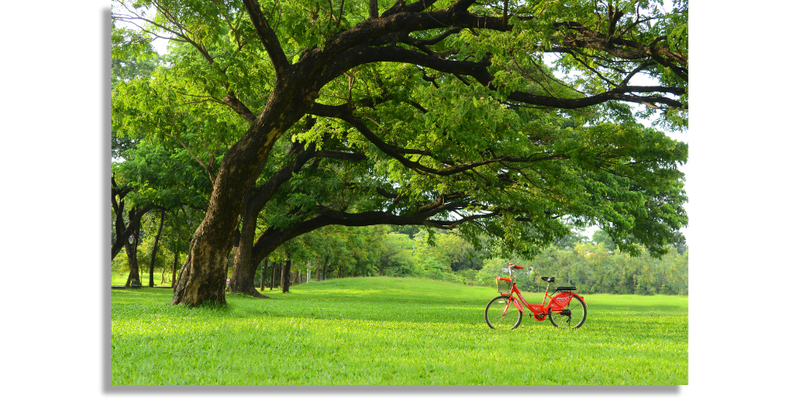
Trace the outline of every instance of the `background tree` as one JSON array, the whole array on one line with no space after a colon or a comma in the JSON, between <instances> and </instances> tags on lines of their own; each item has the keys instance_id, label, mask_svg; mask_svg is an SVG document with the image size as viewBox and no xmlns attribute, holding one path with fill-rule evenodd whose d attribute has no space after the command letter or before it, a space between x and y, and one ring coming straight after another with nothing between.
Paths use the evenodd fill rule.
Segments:
<instances>
[{"instance_id":1,"label":"background tree","mask_svg":"<svg viewBox=\"0 0 800 405\"><path fill-rule=\"evenodd\" d=\"M601 230L593 232L592 240L593 244L602 245L608 250L612 251L616 249L616 245L608 234Z\"/></svg>"},{"instance_id":2,"label":"background tree","mask_svg":"<svg viewBox=\"0 0 800 405\"><path fill-rule=\"evenodd\" d=\"M413 274L414 269L413 264L413 259L411 255L411 251L414 245L408 235L401 233L387 233L383 235L384 239L383 242L379 244L378 249L379 256L378 261L378 275L405 276ZM386 231L388 228L384 226L383 230Z\"/></svg>"}]
</instances>

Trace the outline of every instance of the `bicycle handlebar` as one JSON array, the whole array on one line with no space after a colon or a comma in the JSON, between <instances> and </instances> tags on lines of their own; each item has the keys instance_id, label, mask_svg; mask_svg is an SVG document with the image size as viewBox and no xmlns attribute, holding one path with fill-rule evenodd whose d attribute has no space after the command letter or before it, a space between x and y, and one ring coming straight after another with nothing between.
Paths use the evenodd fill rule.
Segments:
<instances>
[{"instance_id":1,"label":"bicycle handlebar","mask_svg":"<svg viewBox=\"0 0 800 405\"><path fill-rule=\"evenodd\" d=\"M509 276L513 278L512 268L513 269L524 269L524 266L514 265L514 263L509 263L508 272L509 272Z\"/></svg>"}]
</instances>

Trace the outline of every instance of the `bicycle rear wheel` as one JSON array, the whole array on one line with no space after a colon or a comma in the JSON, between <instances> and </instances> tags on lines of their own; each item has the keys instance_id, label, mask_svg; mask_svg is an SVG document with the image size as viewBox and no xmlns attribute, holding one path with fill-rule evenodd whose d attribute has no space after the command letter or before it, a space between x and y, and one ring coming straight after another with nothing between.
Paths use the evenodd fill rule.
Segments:
<instances>
[{"instance_id":1,"label":"bicycle rear wheel","mask_svg":"<svg viewBox=\"0 0 800 405\"><path fill-rule=\"evenodd\" d=\"M559 328L576 329L584 324L586 317L586 303L579 297L574 294L569 303L561 311L553 311L551 307L548 311L548 316L551 322L554 326Z\"/></svg>"},{"instance_id":2,"label":"bicycle rear wheel","mask_svg":"<svg viewBox=\"0 0 800 405\"><path fill-rule=\"evenodd\" d=\"M517 328L521 322L522 316L522 312L512 305L514 304L509 304L510 297L504 296L499 296L490 301L487 305L485 311L485 320L490 328L504 330L504 329L511 330ZM502 314L508 304L508 309L504 315Z\"/></svg>"}]
</instances>

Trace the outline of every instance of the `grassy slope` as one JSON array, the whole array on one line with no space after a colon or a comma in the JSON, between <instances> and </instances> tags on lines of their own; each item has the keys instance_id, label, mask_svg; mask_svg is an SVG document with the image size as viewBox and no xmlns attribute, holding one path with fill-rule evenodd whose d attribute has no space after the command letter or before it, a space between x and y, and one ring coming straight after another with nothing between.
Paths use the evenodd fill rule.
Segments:
<instances>
[{"instance_id":1,"label":"grassy slope","mask_svg":"<svg viewBox=\"0 0 800 405\"><path fill-rule=\"evenodd\" d=\"M557 330L547 320L539 323L525 315L521 327L512 331L490 330L483 319L483 306L498 293L491 288L471 287L423 279L357 278L333 280L295 286L289 294L272 293L270 301L229 294L227 308L187 308L167 305L172 294L170 289L112 290L112 384L490 384L644 384L677 385L688 384L688 301L686 297L587 295L588 317L585 326L575 331ZM541 302L541 294L525 294L530 302Z\"/></svg>"}]
</instances>

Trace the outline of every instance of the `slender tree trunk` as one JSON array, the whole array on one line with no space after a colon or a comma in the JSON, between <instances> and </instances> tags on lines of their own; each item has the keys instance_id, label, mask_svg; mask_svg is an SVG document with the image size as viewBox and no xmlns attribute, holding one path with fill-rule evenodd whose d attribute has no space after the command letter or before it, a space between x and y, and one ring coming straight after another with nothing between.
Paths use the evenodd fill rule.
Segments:
<instances>
[{"instance_id":1,"label":"slender tree trunk","mask_svg":"<svg viewBox=\"0 0 800 405\"><path fill-rule=\"evenodd\" d=\"M280 263L278 262L274 262L272 268L273 266L272 276L270 280L270 290L271 290L275 287L275 283L278 269L280 267Z\"/></svg>"},{"instance_id":2,"label":"slender tree trunk","mask_svg":"<svg viewBox=\"0 0 800 405\"><path fill-rule=\"evenodd\" d=\"M140 286L141 282L139 274L139 269L137 257L138 234L138 230L134 232L133 244L129 241L125 240L124 246L128 259L129 269L130 269L128 278L126 282L125 287L130 287L131 281L136 280Z\"/></svg>"},{"instance_id":3,"label":"slender tree trunk","mask_svg":"<svg viewBox=\"0 0 800 405\"><path fill-rule=\"evenodd\" d=\"M264 292L265 287L266 275L266 265L265 261L261 261L261 281L260 290Z\"/></svg>"},{"instance_id":4,"label":"slender tree trunk","mask_svg":"<svg viewBox=\"0 0 800 405\"><path fill-rule=\"evenodd\" d=\"M286 267L285 262L281 264L280 271L280 277L279 281L278 286L280 289L283 289L285 276Z\"/></svg>"},{"instance_id":5,"label":"slender tree trunk","mask_svg":"<svg viewBox=\"0 0 800 405\"><path fill-rule=\"evenodd\" d=\"M384 276L385 274L384 270L388 264L390 257L387 257L382 263L379 269L379 276Z\"/></svg>"},{"instance_id":6,"label":"slender tree trunk","mask_svg":"<svg viewBox=\"0 0 800 405\"><path fill-rule=\"evenodd\" d=\"M322 281L321 276L324 277L326 267L330 258L330 256L326 256L325 258L325 262L323 264L321 273L320 275L320 270L318 267L316 277L316 281Z\"/></svg>"},{"instance_id":7,"label":"slender tree trunk","mask_svg":"<svg viewBox=\"0 0 800 405\"><path fill-rule=\"evenodd\" d=\"M289 292L290 287L291 265L292 265L291 260L287 260L284 265L282 269L281 286L283 294Z\"/></svg>"},{"instance_id":8,"label":"slender tree trunk","mask_svg":"<svg viewBox=\"0 0 800 405\"><path fill-rule=\"evenodd\" d=\"M154 244L152 249L149 270L149 287L154 287L154 269L157 252L158 247L158 243L162 232L165 216L165 210L161 209L161 213L159 227L156 235L154 240Z\"/></svg>"},{"instance_id":9,"label":"slender tree trunk","mask_svg":"<svg viewBox=\"0 0 800 405\"><path fill-rule=\"evenodd\" d=\"M179 258L179 254L176 250L176 252L174 252L174 260L172 268L172 275L171 286L174 290L176 283L176 272Z\"/></svg>"}]
</instances>

